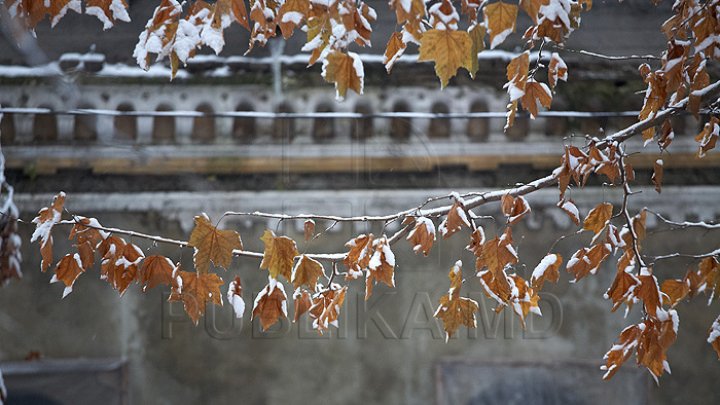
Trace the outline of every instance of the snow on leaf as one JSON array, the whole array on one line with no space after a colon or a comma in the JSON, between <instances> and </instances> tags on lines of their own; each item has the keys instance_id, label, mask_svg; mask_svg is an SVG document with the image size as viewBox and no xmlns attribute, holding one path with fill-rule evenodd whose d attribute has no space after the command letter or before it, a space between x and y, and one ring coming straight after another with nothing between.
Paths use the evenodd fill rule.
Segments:
<instances>
[{"instance_id":1,"label":"snow on leaf","mask_svg":"<svg viewBox=\"0 0 720 405\"><path fill-rule=\"evenodd\" d=\"M344 302L347 290L347 286L341 288L334 284L331 288L321 293L312 301L312 305L309 309L310 317L314 320L312 325L321 335L328 329L330 325L338 327L338 319L340 311Z\"/></svg>"},{"instance_id":2,"label":"snow on leaf","mask_svg":"<svg viewBox=\"0 0 720 405\"><path fill-rule=\"evenodd\" d=\"M556 87L558 80L567 81L568 75L568 70L567 66L558 53L552 53L550 61L548 65L548 83L551 89L553 89Z\"/></svg>"},{"instance_id":3,"label":"snow on leaf","mask_svg":"<svg viewBox=\"0 0 720 405\"><path fill-rule=\"evenodd\" d=\"M657 159L653 165L653 173L651 179L651 181L655 188L656 192L661 193L662 184L663 180L663 159Z\"/></svg>"},{"instance_id":4,"label":"snow on leaf","mask_svg":"<svg viewBox=\"0 0 720 405\"><path fill-rule=\"evenodd\" d=\"M7 0L4 5L8 9L10 17L21 23L28 28L33 29L43 20L48 16L51 18L51 26L54 27L66 14L69 9L81 14L81 0Z\"/></svg>"},{"instance_id":5,"label":"snow on leaf","mask_svg":"<svg viewBox=\"0 0 720 405\"><path fill-rule=\"evenodd\" d=\"M223 280L216 273L211 273L201 274L197 272L188 272L184 271L178 266L175 272L170 294L168 301L173 302L177 301L182 302L186 312L196 326L200 318L204 315L207 303L211 303L222 306L222 294L220 290Z\"/></svg>"},{"instance_id":6,"label":"snow on leaf","mask_svg":"<svg viewBox=\"0 0 720 405\"><path fill-rule=\"evenodd\" d=\"M344 263L353 279L358 277L369 265L372 254L372 247L374 238L372 234L362 234L344 244L349 250L344 260Z\"/></svg>"},{"instance_id":7,"label":"snow on leaf","mask_svg":"<svg viewBox=\"0 0 720 405\"><path fill-rule=\"evenodd\" d=\"M541 290L545 281L550 281L556 283L559 279L559 268L563 260L561 255L557 254L548 254L539 263L532 272L531 281L532 288Z\"/></svg>"},{"instance_id":8,"label":"snow on leaf","mask_svg":"<svg viewBox=\"0 0 720 405\"><path fill-rule=\"evenodd\" d=\"M130 18L127 11L128 6L125 0L86 0L85 9L86 14L96 16L103 24L103 31L113 27L117 20L125 22L130 22Z\"/></svg>"},{"instance_id":9,"label":"snow on leaf","mask_svg":"<svg viewBox=\"0 0 720 405\"><path fill-rule=\"evenodd\" d=\"M365 298L367 301L372 294L373 286L379 282L383 283L390 287L395 288L395 283L394 278L395 258L394 253L391 251L389 242L386 236L385 235L374 240L371 249L372 255L369 260L366 275L366 291Z\"/></svg>"},{"instance_id":10,"label":"snow on leaf","mask_svg":"<svg viewBox=\"0 0 720 405\"><path fill-rule=\"evenodd\" d=\"M713 323L708 332L708 336L707 341L710 344L717 354L720 360L720 315ZM0 381L1 383L1 378Z\"/></svg>"},{"instance_id":11,"label":"snow on leaf","mask_svg":"<svg viewBox=\"0 0 720 405\"><path fill-rule=\"evenodd\" d=\"M312 239L315 233L315 222L311 219L309 219L304 222L304 239L306 242Z\"/></svg>"},{"instance_id":12,"label":"snow on leaf","mask_svg":"<svg viewBox=\"0 0 720 405\"><path fill-rule=\"evenodd\" d=\"M362 62L357 54L352 52L345 53L338 51L332 51L323 62L322 71L322 77L328 82L335 83L336 95L336 99L339 101L345 100L348 88L354 91L358 94L363 94L363 90L364 72Z\"/></svg>"},{"instance_id":13,"label":"snow on leaf","mask_svg":"<svg viewBox=\"0 0 720 405\"><path fill-rule=\"evenodd\" d=\"M436 232L434 224L430 219L423 217L417 217L415 220L415 226L409 233L406 239L410 242L413 247L414 253L422 252L426 257L429 253L435 240L435 234Z\"/></svg>"},{"instance_id":14,"label":"snow on leaf","mask_svg":"<svg viewBox=\"0 0 720 405\"><path fill-rule=\"evenodd\" d=\"M531 211L529 204L525 198L521 196L515 197L509 194L505 194L501 200L501 209L504 215L506 216L508 225L512 225L518 222L523 217Z\"/></svg>"},{"instance_id":15,"label":"snow on leaf","mask_svg":"<svg viewBox=\"0 0 720 405\"><path fill-rule=\"evenodd\" d=\"M307 17L310 7L310 0L287 0L280 6L277 17L279 21L279 25L283 36L286 40L291 37L294 31Z\"/></svg>"},{"instance_id":16,"label":"snow on leaf","mask_svg":"<svg viewBox=\"0 0 720 405\"><path fill-rule=\"evenodd\" d=\"M515 31L516 22L518 11L518 5L510 4L500 1L485 6L484 11L484 19L490 38L490 49L493 49L502 43L506 39L508 35Z\"/></svg>"},{"instance_id":17,"label":"snow on leaf","mask_svg":"<svg viewBox=\"0 0 720 405\"><path fill-rule=\"evenodd\" d=\"M273 231L266 229L262 237L260 238L263 242L265 247L262 261L260 265L260 269L267 269L271 278L276 280L280 276L284 277L289 281L291 280L294 261L295 256L299 254L296 243L291 238L284 236L276 237Z\"/></svg>"},{"instance_id":18,"label":"snow on leaf","mask_svg":"<svg viewBox=\"0 0 720 405\"><path fill-rule=\"evenodd\" d=\"M132 243L124 243L120 249L112 249L104 255L101 265L101 272L105 277L107 282L109 283L122 295L133 281L138 280L138 271L140 263L145 257L141 249Z\"/></svg>"},{"instance_id":19,"label":"snow on leaf","mask_svg":"<svg viewBox=\"0 0 720 405\"><path fill-rule=\"evenodd\" d=\"M252 319L260 318L262 329L265 332L281 318L287 318L287 296L282 283L273 278L269 277L269 283L260 292L255 299L252 314Z\"/></svg>"},{"instance_id":20,"label":"snow on leaf","mask_svg":"<svg viewBox=\"0 0 720 405\"><path fill-rule=\"evenodd\" d=\"M549 109L552 102L552 93L548 87L548 86L543 83L538 82L533 79L529 79L526 83L524 93L520 99L521 102L524 108L529 112L532 119L536 118L538 115L538 105Z\"/></svg>"},{"instance_id":21,"label":"snow on leaf","mask_svg":"<svg viewBox=\"0 0 720 405\"><path fill-rule=\"evenodd\" d=\"M51 206L43 208L39 211L38 216L31 221L37 225L31 237L31 243L39 239L41 252L41 271L44 272L52 265L53 259L52 251L53 241L51 233L53 226L60 222L65 200L65 193L61 192L53 198Z\"/></svg>"},{"instance_id":22,"label":"snow on leaf","mask_svg":"<svg viewBox=\"0 0 720 405\"><path fill-rule=\"evenodd\" d=\"M300 291L296 291L293 297L294 301L294 317L293 322L297 323L301 316L307 312L313 305L311 296L309 292L305 290Z\"/></svg>"},{"instance_id":23,"label":"snow on leaf","mask_svg":"<svg viewBox=\"0 0 720 405\"><path fill-rule=\"evenodd\" d=\"M536 24L538 20L538 14L541 6L549 4L549 0L520 0L519 5Z\"/></svg>"},{"instance_id":24,"label":"snow on leaf","mask_svg":"<svg viewBox=\"0 0 720 405\"><path fill-rule=\"evenodd\" d=\"M61 281L66 287L63 294L63 298L69 294L72 290L74 283L80 274L84 272L79 254L75 253L76 254L67 254L59 261L55 269L55 273L50 283Z\"/></svg>"},{"instance_id":25,"label":"snow on leaf","mask_svg":"<svg viewBox=\"0 0 720 405\"><path fill-rule=\"evenodd\" d=\"M441 83L441 88L447 86L449 79L456 75L458 68L463 67L470 71L472 70L472 61L473 57L472 53L473 45L469 34L466 31L430 29L424 33L421 40L419 52L418 61L433 61L435 64L435 72Z\"/></svg>"},{"instance_id":26,"label":"snow on leaf","mask_svg":"<svg viewBox=\"0 0 720 405\"><path fill-rule=\"evenodd\" d=\"M610 299L613 303L612 312L616 311L621 306L623 302L627 303L629 308L634 302L636 289L640 286L642 282L632 272L633 267L626 267L624 268L618 267L616 275L610 287L605 294L606 299Z\"/></svg>"},{"instance_id":27,"label":"snow on leaf","mask_svg":"<svg viewBox=\"0 0 720 405\"><path fill-rule=\"evenodd\" d=\"M190 236L188 244L194 248L193 260L197 271L203 274L209 272L209 267L211 262L216 266L222 267L227 270L231 265L233 254L233 250L238 249L242 250L243 246L240 236L235 230L220 230L212 225L206 213L194 218L195 226Z\"/></svg>"},{"instance_id":28,"label":"snow on leaf","mask_svg":"<svg viewBox=\"0 0 720 405\"><path fill-rule=\"evenodd\" d=\"M479 308L478 303L472 299L460 296L460 291L462 283L462 262L458 261L449 272L448 276L451 282L450 288L447 294L443 295L440 299L438 307L433 316L443 321L443 327L446 333L446 341L463 325L469 328L477 328L476 312Z\"/></svg>"},{"instance_id":29,"label":"snow on leaf","mask_svg":"<svg viewBox=\"0 0 720 405\"><path fill-rule=\"evenodd\" d=\"M293 268L292 272L291 281L295 289L305 285L314 291L320 276L325 276L324 269L320 262L305 255L302 255L298 261L297 265Z\"/></svg>"},{"instance_id":30,"label":"snow on leaf","mask_svg":"<svg viewBox=\"0 0 720 405\"><path fill-rule=\"evenodd\" d=\"M710 120L705 124L702 131L695 137L695 141L699 143L699 149L697 154L699 158L704 158L707 152L715 148L720 132L720 120L715 116L711 116Z\"/></svg>"},{"instance_id":31,"label":"snow on leaf","mask_svg":"<svg viewBox=\"0 0 720 405\"><path fill-rule=\"evenodd\" d=\"M439 232L443 237L443 239L447 239L457 232L464 228L470 228L471 226L466 214L463 202L459 199L456 200L450 209L445 219L441 223L438 228Z\"/></svg>"},{"instance_id":32,"label":"snow on leaf","mask_svg":"<svg viewBox=\"0 0 720 405\"><path fill-rule=\"evenodd\" d=\"M234 280L229 283L227 293L227 297L228 301L232 307L235 314L236 318L242 319L244 314L245 308L245 302L242 297L242 286L240 277L236 276Z\"/></svg>"},{"instance_id":33,"label":"snow on leaf","mask_svg":"<svg viewBox=\"0 0 720 405\"><path fill-rule=\"evenodd\" d=\"M590 274L595 274L601 265L611 252L609 244L603 243L599 243L591 248L582 248L575 253L566 264L566 270L574 276L574 279L570 282L576 282Z\"/></svg>"},{"instance_id":34,"label":"snow on leaf","mask_svg":"<svg viewBox=\"0 0 720 405\"><path fill-rule=\"evenodd\" d=\"M171 285L176 267L172 261L166 257L158 255L153 255L144 259L140 268L139 281L142 286L143 291L154 288L159 285Z\"/></svg>"},{"instance_id":35,"label":"snow on leaf","mask_svg":"<svg viewBox=\"0 0 720 405\"><path fill-rule=\"evenodd\" d=\"M384 53L383 59L383 63L385 66L387 72L390 73L395 63L403 54L406 48L406 43L402 39L402 34L399 32L394 32L391 36L387 44L386 49Z\"/></svg>"},{"instance_id":36,"label":"snow on leaf","mask_svg":"<svg viewBox=\"0 0 720 405\"><path fill-rule=\"evenodd\" d=\"M580 220L579 211L577 207L572 200L560 200L557 204L558 207L567 214L571 221L576 225L580 225Z\"/></svg>"}]
</instances>

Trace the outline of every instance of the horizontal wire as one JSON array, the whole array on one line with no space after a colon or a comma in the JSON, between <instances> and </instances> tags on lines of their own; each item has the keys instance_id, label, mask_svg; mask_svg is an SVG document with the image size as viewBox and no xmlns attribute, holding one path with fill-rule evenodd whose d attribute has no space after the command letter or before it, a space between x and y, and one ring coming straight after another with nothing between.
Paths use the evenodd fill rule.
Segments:
<instances>
[{"instance_id":1,"label":"horizontal wire","mask_svg":"<svg viewBox=\"0 0 720 405\"><path fill-rule=\"evenodd\" d=\"M18 108L6 107L0 109L0 113L27 115L58 115L77 116L81 115L100 116L159 117L194 118L255 118L278 119L305 119L314 118L357 119L386 118L450 119L479 119L506 118L506 112L436 113L414 112L389 112L367 113L343 112L320 112L298 113L247 111L211 112L191 111L124 111L97 109L87 109L53 110L49 108ZM590 118L613 117L638 117L639 111L613 111L593 112L571 111L547 111L538 113L538 117ZM528 113L518 113L518 116L528 116Z\"/></svg>"}]
</instances>

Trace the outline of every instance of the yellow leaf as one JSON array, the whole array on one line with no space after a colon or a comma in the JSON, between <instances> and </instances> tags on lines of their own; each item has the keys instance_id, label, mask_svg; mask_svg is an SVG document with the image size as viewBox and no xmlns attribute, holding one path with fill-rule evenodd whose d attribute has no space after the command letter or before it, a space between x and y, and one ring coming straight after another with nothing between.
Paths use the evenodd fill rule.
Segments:
<instances>
[{"instance_id":1,"label":"yellow leaf","mask_svg":"<svg viewBox=\"0 0 720 405\"><path fill-rule=\"evenodd\" d=\"M471 65L468 69L470 73L470 77L474 79L477 72L479 68L478 57L478 53L484 50L485 48L484 38L486 34L486 29L484 24L474 24L468 31L472 41L472 45L470 59L471 57Z\"/></svg>"},{"instance_id":2,"label":"yellow leaf","mask_svg":"<svg viewBox=\"0 0 720 405\"><path fill-rule=\"evenodd\" d=\"M490 48L493 49L504 41L509 34L515 31L516 22L518 11L518 5L508 4L501 1L485 6L484 11L484 19L490 38Z\"/></svg>"},{"instance_id":3,"label":"yellow leaf","mask_svg":"<svg viewBox=\"0 0 720 405\"><path fill-rule=\"evenodd\" d=\"M421 40L418 61L434 61L436 74L441 82L441 87L445 87L451 77L455 76L459 68L463 67L469 70L472 70L472 61L471 54L473 45L469 34L464 31L443 30L431 29L424 33Z\"/></svg>"},{"instance_id":4,"label":"yellow leaf","mask_svg":"<svg viewBox=\"0 0 720 405\"><path fill-rule=\"evenodd\" d=\"M243 246L240 236L236 231L230 230L220 230L213 226L207 216L205 214L195 217L195 227L191 233L188 245L194 247L194 253L193 258L196 269L199 273L204 274L209 271L210 262L217 266L228 269L231 263L234 249L242 250Z\"/></svg>"},{"instance_id":5,"label":"yellow leaf","mask_svg":"<svg viewBox=\"0 0 720 405\"><path fill-rule=\"evenodd\" d=\"M266 229L261 239L265 246L264 253L260 268L268 270L271 278L276 280L280 275L291 281L294 259L299 253L295 242L291 239L285 236L276 237L274 233L270 230Z\"/></svg>"},{"instance_id":6,"label":"yellow leaf","mask_svg":"<svg viewBox=\"0 0 720 405\"><path fill-rule=\"evenodd\" d=\"M336 99L341 102L345 97L348 89L354 90L358 94L363 94L363 79L364 75L363 66L359 56L353 52L346 53L338 51L334 51L328 55L323 64L322 76L328 82L335 83L336 95Z\"/></svg>"},{"instance_id":7,"label":"yellow leaf","mask_svg":"<svg viewBox=\"0 0 720 405\"><path fill-rule=\"evenodd\" d=\"M325 276L324 270L322 264L318 261L304 255L299 260L297 265L293 268L291 282L293 283L293 287L296 289L303 285L308 286L311 290L315 290L317 282L320 276Z\"/></svg>"}]
</instances>

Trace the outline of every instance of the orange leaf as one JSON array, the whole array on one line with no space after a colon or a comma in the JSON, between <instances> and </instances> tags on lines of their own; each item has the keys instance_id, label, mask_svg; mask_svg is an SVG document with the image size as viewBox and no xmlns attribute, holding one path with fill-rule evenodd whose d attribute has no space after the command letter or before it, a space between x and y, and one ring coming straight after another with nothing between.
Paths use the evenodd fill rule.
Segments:
<instances>
[{"instance_id":1,"label":"orange leaf","mask_svg":"<svg viewBox=\"0 0 720 405\"><path fill-rule=\"evenodd\" d=\"M524 94L520 100L523 106L530 114L533 119L538 116L538 104L546 108L550 108L552 101L552 93L548 87L543 83L538 82L533 79L529 79L526 84Z\"/></svg>"},{"instance_id":2,"label":"orange leaf","mask_svg":"<svg viewBox=\"0 0 720 405\"><path fill-rule=\"evenodd\" d=\"M243 246L240 236L236 231L230 230L220 230L212 225L207 215L203 214L194 218L195 226L191 234L188 245L194 247L193 261L198 272L202 274L208 273L211 260L215 266L221 267L227 270L232 262L233 250L238 249L242 250Z\"/></svg>"},{"instance_id":3,"label":"orange leaf","mask_svg":"<svg viewBox=\"0 0 720 405\"><path fill-rule=\"evenodd\" d=\"M315 222L311 219L309 219L304 222L304 239L306 242L310 240L313 236L315 232Z\"/></svg>"},{"instance_id":4,"label":"orange leaf","mask_svg":"<svg viewBox=\"0 0 720 405\"><path fill-rule=\"evenodd\" d=\"M451 281L451 286L447 294L443 295L440 300L440 303L433 316L442 320L444 329L446 333L446 341L456 332L461 325L471 328L477 328L477 323L475 313L479 308L478 303L470 298L460 297L460 289L462 282L462 262L458 260L450 271L448 276Z\"/></svg>"},{"instance_id":5,"label":"orange leaf","mask_svg":"<svg viewBox=\"0 0 720 405\"><path fill-rule=\"evenodd\" d=\"M307 0L287 0L279 8L277 19L284 38L287 39L291 37L294 31L306 18L310 8L310 2Z\"/></svg>"},{"instance_id":6,"label":"orange leaf","mask_svg":"<svg viewBox=\"0 0 720 405\"><path fill-rule=\"evenodd\" d=\"M526 199L522 196L514 197L509 194L505 194L501 200L501 208L503 213L507 218L508 225L512 225L516 223L524 216L531 211L531 209Z\"/></svg>"},{"instance_id":7,"label":"orange leaf","mask_svg":"<svg viewBox=\"0 0 720 405\"><path fill-rule=\"evenodd\" d=\"M41 252L41 271L44 272L52 265L53 259L52 249L53 243L51 232L54 225L60 222L65 200L65 193L61 192L53 198L52 206L43 208L38 212L38 216L31 221L36 224L36 228L33 233L30 241L33 242L39 239Z\"/></svg>"},{"instance_id":8,"label":"orange leaf","mask_svg":"<svg viewBox=\"0 0 720 405\"><path fill-rule=\"evenodd\" d=\"M589 274L595 274L603 262L611 253L606 243L600 243L590 248L583 248L577 251L570 259L567 263L566 269L569 273L573 274L575 278L570 282L576 282Z\"/></svg>"},{"instance_id":9,"label":"orange leaf","mask_svg":"<svg viewBox=\"0 0 720 405\"><path fill-rule=\"evenodd\" d=\"M350 249L343 262L348 269L348 278L353 279L357 279L368 266L372 254L373 234L366 235L362 234L347 242L345 246Z\"/></svg>"},{"instance_id":10,"label":"orange leaf","mask_svg":"<svg viewBox=\"0 0 720 405\"><path fill-rule=\"evenodd\" d=\"M636 288L641 285L641 281L631 273L633 267L626 267L624 268L618 268L618 270L611 286L605 294L606 299L611 299L613 303L612 311L617 310L623 302L627 302L629 308L632 304Z\"/></svg>"},{"instance_id":11,"label":"orange leaf","mask_svg":"<svg viewBox=\"0 0 720 405\"><path fill-rule=\"evenodd\" d=\"M85 0L85 13L87 14L96 16L103 24L103 31L113 27L117 19L118 20L126 22L130 22L130 18L127 11L128 6L125 0Z\"/></svg>"},{"instance_id":12,"label":"orange leaf","mask_svg":"<svg viewBox=\"0 0 720 405\"><path fill-rule=\"evenodd\" d=\"M77 254L69 254L63 257L57 264L51 283L61 281L64 283L65 287L63 294L63 298L67 296L72 290L73 285L75 281L83 271L80 255L76 253Z\"/></svg>"},{"instance_id":13,"label":"orange leaf","mask_svg":"<svg viewBox=\"0 0 720 405\"><path fill-rule=\"evenodd\" d=\"M295 256L299 254L296 244L293 240L285 236L276 237L272 230L266 229L263 235L260 239L264 242L265 248L262 261L260 265L260 269L268 269L271 278L276 279L280 276L284 276L287 280L291 280L294 261Z\"/></svg>"},{"instance_id":14,"label":"orange leaf","mask_svg":"<svg viewBox=\"0 0 720 405\"><path fill-rule=\"evenodd\" d=\"M306 313L313 305L311 297L308 291L303 290L302 292L297 291L294 295L294 318L293 322L296 323L304 313Z\"/></svg>"},{"instance_id":15,"label":"orange leaf","mask_svg":"<svg viewBox=\"0 0 720 405\"><path fill-rule=\"evenodd\" d=\"M259 317L263 331L267 330L273 325L282 317L287 318L287 297L283 285L274 278L269 277L269 284L263 288L255 299L252 314L252 319Z\"/></svg>"},{"instance_id":16,"label":"orange leaf","mask_svg":"<svg viewBox=\"0 0 720 405\"><path fill-rule=\"evenodd\" d=\"M568 75L568 70L567 66L558 53L552 53L550 61L548 67L548 82L549 86L553 89L556 87L558 80L567 81Z\"/></svg>"},{"instance_id":17,"label":"orange leaf","mask_svg":"<svg viewBox=\"0 0 720 405\"><path fill-rule=\"evenodd\" d=\"M320 276L325 276L324 270L322 264L318 261L304 255L302 255L298 261L297 265L293 269L291 279L294 288L297 289L303 285L307 286L314 291Z\"/></svg>"},{"instance_id":18,"label":"orange leaf","mask_svg":"<svg viewBox=\"0 0 720 405\"><path fill-rule=\"evenodd\" d=\"M338 320L339 312L344 302L347 290L347 286L335 290L332 285L330 290L326 290L313 300L313 305L309 310L310 316L314 319L313 324L313 328L318 330L321 335L328 329L330 325L338 327Z\"/></svg>"},{"instance_id":19,"label":"orange leaf","mask_svg":"<svg viewBox=\"0 0 720 405\"><path fill-rule=\"evenodd\" d=\"M322 77L328 82L335 83L336 95L336 100L343 101L349 88L358 94L363 94L363 84L364 72L362 62L360 58L356 53L350 52L346 53L338 51L332 51L323 62L322 73Z\"/></svg>"},{"instance_id":20,"label":"orange leaf","mask_svg":"<svg viewBox=\"0 0 720 405\"><path fill-rule=\"evenodd\" d=\"M223 281L216 273L207 273L203 274L196 272L186 272L177 267L174 275L174 279L170 295L168 301L182 301L186 312L196 326L200 318L204 315L207 303L211 303L222 306L222 296L220 290Z\"/></svg>"},{"instance_id":21,"label":"orange leaf","mask_svg":"<svg viewBox=\"0 0 720 405\"><path fill-rule=\"evenodd\" d=\"M171 260L164 256L154 255L144 259L140 268L140 274L139 281L143 288L143 292L162 284L167 285L172 285L173 274L176 269L176 267Z\"/></svg>"},{"instance_id":22,"label":"orange leaf","mask_svg":"<svg viewBox=\"0 0 720 405\"><path fill-rule=\"evenodd\" d=\"M374 284L381 282L390 287L395 287L394 276L395 258L394 254L391 250L387 237L383 235L382 237L374 240L372 244L372 255L368 263L366 278L366 290L365 299L367 300L371 296Z\"/></svg>"},{"instance_id":23,"label":"orange leaf","mask_svg":"<svg viewBox=\"0 0 720 405\"><path fill-rule=\"evenodd\" d=\"M653 173L651 179L652 184L655 186L655 190L659 193L661 193L662 184L663 180L663 159L657 159L654 164L654 168Z\"/></svg>"},{"instance_id":24,"label":"orange leaf","mask_svg":"<svg viewBox=\"0 0 720 405\"><path fill-rule=\"evenodd\" d=\"M406 48L406 44L402 39L402 33L398 32L394 32L390 38L387 44L385 52L383 58L383 63L385 66L387 72L390 73L395 63L403 54Z\"/></svg>"},{"instance_id":25,"label":"orange leaf","mask_svg":"<svg viewBox=\"0 0 720 405\"><path fill-rule=\"evenodd\" d=\"M435 240L435 227L431 219L423 217L417 217L415 220L415 225L406 238L411 244L415 253L421 252L426 256L428 255L430 250L432 247Z\"/></svg>"},{"instance_id":26,"label":"orange leaf","mask_svg":"<svg viewBox=\"0 0 720 405\"><path fill-rule=\"evenodd\" d=\"M500 1L485 6L484 11L484 20L487 27L490 38L490 48L493 49L504 41L509 34L515 31L516 22L518 11L518 6L513 4L508 4Z\"/></svg>"},{"instance_id":27,"label":"orange leaf","mask_svg":"<svg viewBox=\"0 0 720 405\"><path fill-rule=\"evenodd\" d=\"M466 214L463 202L458 197L450 209L445 219L441 223L438 228L444 240L450 237L455 233L459 231L464 227L470 228L471 226Z\"/></svg>"},{"instance_id":28,"label":"orange leaf","mask_svg":"<svg viewBox=\"0 0 720 405\"><path fill-rule=\"evenodd\" d=\"M567 214L571 221L576 225L580 225L580 220L579 211L577 207L572 200L560 200L557 204L558 207Z\"/></svg>"},{"instance_id":29,"label":"orange leaf","mask_svg":"<svg viewBox=\"0 0 720 405\"><path fill-rule=\"evenodd\" d=\"M448 85L449 79L456 75L458 68L463 67L472 72L473 61L472 53L473 45L469 32L447 29L444 30L432 29L424 33L420 42L418 61L431 61L435 62L435 72L441 83L441 89Z\"/></svg>"},{"instance_id":30,"label":"orange leaf","mask_svg":"<svg viewBox=\"0 0 720 405\"><path fill-rule=\"evenodd\" d=\"M547 254L540 262L532 272L531 280L532 288L540 290L546 280L556 283L559 279L559 268L563 260L562 256L558 254Z\"/></svg>"},{"instance_id":31,"label":"orange leaf","mask_svg":"<svg viewBox=\"0 0 720 405\"><path fill-rule=\"evenodd\" d=\"M600 233L605 227L612 216L612 212L613 208L612 204L604 202L599 204L588 213L583 224L583 229L592 231L596 235Z\"/></svg>"},{"instance_id":32,"label":"orange leaf","mask_svg":"<svg viewBox=\"0 0 720 405\"><path fill-rule=\"evenodd\" d=\"M684 279L683 280L675 279L668 279L663 282L661 288L663 304L674 307L681 301L689 295L690 290L689 281Z\"/></svg>"}]
</instances>

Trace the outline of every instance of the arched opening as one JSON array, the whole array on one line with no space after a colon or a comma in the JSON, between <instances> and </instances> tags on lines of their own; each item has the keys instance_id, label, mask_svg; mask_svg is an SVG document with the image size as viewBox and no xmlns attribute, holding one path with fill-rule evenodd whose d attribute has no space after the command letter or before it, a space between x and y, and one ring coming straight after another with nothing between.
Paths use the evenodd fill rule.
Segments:
<instances>
[{"instance_id":1,"label":"arched opening","mask_svg":"<svg viewBox=\"0 0 720 405\"><path fill-rule=\"evenodd\" d=\"M400 117L395 117L391 119L390 126L390 137L396 140L404 141L410 139L411 125L412 123L410 118ZM409 105L404 101L399 101L394 104L392 111L396 113L399 112L410 112Z\"/></svg>"},{"instance_id":2,"label":"arched opening","mask_svg":"<svg viewBox=\"0 0 720 405\"><path fill-rule=\"evenodd\" d=\"M312 134L313 138L316 142L322 142L330 140L334 137L334 118L315 118L313 121L313 130ZM315 111L322 113L333 112L332 104L324 103L320 103Z\"/></svg>"},{"instance_id":3,"label":"arched opening","mask_svg":"<svg viewBox=\"0 0 720 405\"><path fill-rule=\"evenodd\" d=\"M175 117L169 116L155 116L153 122L152 141L155 143L173 143L175 136ZM171 106L167 104L160 104L155 111L159 112L168 112L173 110Z\"/></svg>"},{"instance_id":4,"label":"arched opening","mask_svg":"<svg viewBox=\"0 0 720 405\"><path fill-rule=\"evenodd\" d=\"M83 114L79 115L76 115L74 119L74 135L73 137L75 141L93 141L97 140L97 116L92 114ZM82 109L93 109L94 106L87 104L82 104L77 108Z\"/></svg>"},{"instance_id":5,"label":"arched opening","mask_svg":"<svg viewBox=\"0 0 720 405\"><path fill-rule=\"evenodd\" d=\"M193 126L191 138L194 142L203 143L212 143L215 139L216 134L215 123L215 118L210 114L214 114L214 109L208 103L203 103L196 108L196 111L205 114L209 114L199 117L195 117L193 121Z\"/></svg>"},{"instance_id":6,"label":"arched opening","mask_svg":"<svg viewBox=\"0 0 720 405\"><path fill-rule=\"evenodd\" d=\"M449 138L450 134L450 129L451 123L449 119L445 118L434 118L430 120L428 132L428 136L431 138ZM449 114L449 108L446 103L441 102L437 102L432 105L431 110L432 114Z\"/></svg>"},{"instance_id":7,"label":"arched opening","mask_svg":"<svg viewBox=\"0 0 720 405\"><path fill-rule=\"evenodd\" d=\"M58 130L57 117L52 113L47 114L35 114L33 121L33 136L35 142L42 143L50 143L58 141ZM52 109L52 107L45 105L39 107Z\"/></svg>"},{"instance_id":8,"label":"arched opening","mask_svg":"<svg viewBox=\"0 0 720 405\"><path fill-rule=\"evenodd\" d=\"M272 137L275 142L292 142L295 130L294 120L289 118L278 118L273 121ZM283 102L277 106L276 111L278 113L290 113L294 112L292 107L288 102Z\"/></svg>"},{"instance_id":9,"label":"arched opening","mask_svg":"<svg viewBox=\"0 0 720 405\"><path fill-rule=\"evenodd\" d=\"M235 118L233 125L233 138L238 141L244 143L250 143L256 136L256 118ZM242 102L236 107L236 111L255 111L253 105L248 102Z\"/></svg>"},{"instance_id":10,"label":"arched opening","mask_svg":"<svg viewBox=\"0 0 720 405\"><path fill-rule=\"evenodd\" d=\"M373 118L368 117L366 118L360 118L353 120L351 131L351 138L357 140L363 140L368 139L373 136L374 126ZM361 114L373 114L372 106L368 103L358 103L355 108L355 112Z\"/></svg>"},{"instance_id":11,"label":"arched opening","mask_svg":"<svg viewBox=\"0 0 720 405\"><path fill-rule=\"evenodd\" d=\"M0 121L0 145L9 145L15 143L15 124L14 115L7 113L3 113L2 117ZM2 105L6 107L10 107L4 103Z\"/></svg>"},{"instance_id":12,"label":"arched opening","mask_svg":"<svg viewBox=\"0 0 720 405\"><path fill-rule=\"evenodd\" d=\"M467 121L467 135L470 140L480 142L485 142L489 137L489 119L485 118L469 118ZM483 100L474 100L470 106L470 113L488 112L488 108L487 103Z\"/></svg>"},{"instance_id":13,"label":"arched opening","mask_svg":"<svg viewBox=\"0 0 720 405\"><path fill-rule=\"evenodd\" d=\"M137 120L135 116L120 115L115 117L114 118L114 138L118 140L129 141L135 141L137 138ZM117 107L117 111L122 112L130 112L135 111L132 105L128 103L122 103Z\"/></svg>"}]
</instances>

